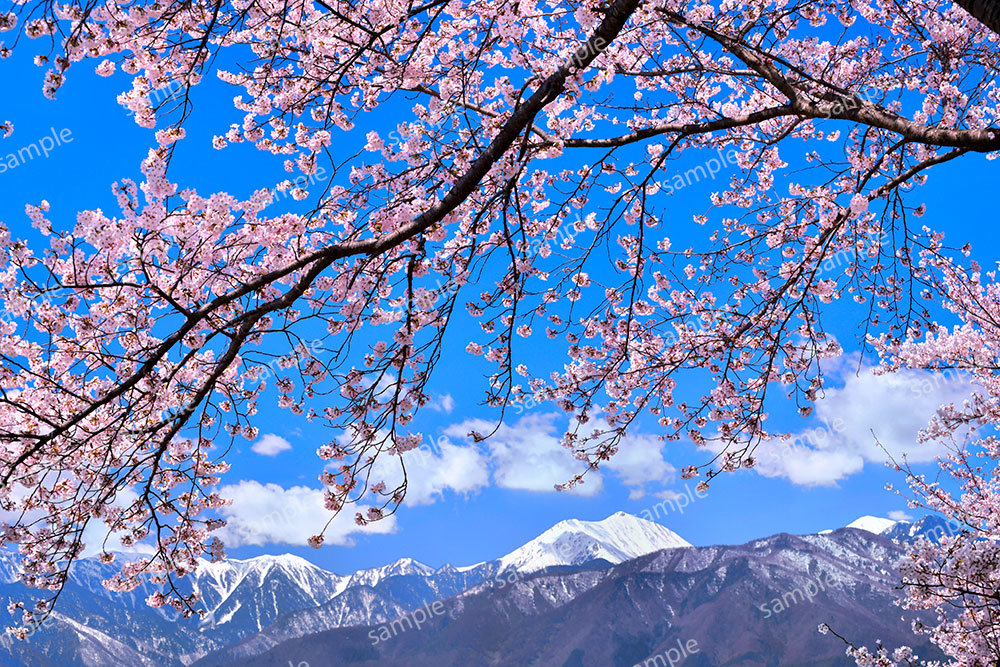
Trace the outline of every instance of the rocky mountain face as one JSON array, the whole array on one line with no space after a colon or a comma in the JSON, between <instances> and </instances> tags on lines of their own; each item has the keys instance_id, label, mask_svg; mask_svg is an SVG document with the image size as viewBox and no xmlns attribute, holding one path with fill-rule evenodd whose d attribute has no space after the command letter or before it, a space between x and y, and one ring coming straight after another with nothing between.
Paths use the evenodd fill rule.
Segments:
<instances>
[{"instance_id":1,"label":"rocky mountain face","mask_svg":"<svg viewBox=\"0 0 1000 667\"><path fill-rule=\"evenodd\" d=\"M794 536L783 534L737 546L693 547L665 527L620 512L601 522L565 521L502 558L462 569L447 565L436 570L410 559L340 577L293 556L270 556L206 565L187 579L210 610L204 619L178 620L143 603L150 591L138 590L129 595L111 594L99 584L113 569L88 559L77 566L53 620L24 641L0 648L1 665L283 665L307 662L311 665L633 665L681 649L687 665L779 665L847 664L840 641L816 632L821 621L859 642L920 645L895 604L893 564L903 553L898 541L914 540L936 525L894 524L879 535L864 529L846 528L820 535ZM25 591L16 581L16 559L0 556L0 602L24 598Z\"/></svg>"},{"instance_id":2,"label":"rocky mountain face","mask_svg":"<svg viewBox=\"0 0 1000 667\"><path fill-rule=\"evenodd\" d=\"M512 568L522 572L532 572L555 566L578 565L597 560L602 560L617 564L660 549L692 546L685 540L660 524L635 517L619 511L603 521L595 522L572 520L562 521L538 537L499 560L499 570Z\"/></svg>"},{"instance_id":3,"label":"rocky mountain face","mask_svg":"<svg viewBox=\"0 0 1000 667\"><path fill-rule=\"evenodd\" d=\"M190 591L197 591L208 612L203 619L182 619L170 608L151 609L143 602L153 589L142 586L129 594L111 593L101 584L116 571L115 565L104 565L93 559L81 560L72 571L70 581L60 596L57 612L48 624L31 635L28 642L13 642L10 664L48 664L43 659L36 663L25 663L23 652L39 651L43 655L58 656L61 664L101 665L106 664L187 664L209 651L221 648L267 626L289 610L317 605L328 600L344 590L348 579L326 571L298 557L283 555L231 561L219 564L204 562L196 574L184 578L181 583ZM0 608L0 624L9 625L15 623L5 609L8 601L30 599L35 593L16 583L16 560L0 562ZM115 651L125 657L116 662L104 661L99 650L87 648L90 642L105 648L121 644ZM0 646L0 664L7 664L4 647ZM43 644L50 647L42 650L37 647Z\"/></svg>"},{"instance_id":4,"label":"rocky mountain face","mask_svg":"<svg viewBox=\"0 0 1000 667\"><path fill-rule=\"evenodd\" d=\"M903 554L899 544L864 531L844 528L827 535L795 536L783 534L739 546L673 548L613 565L578 566L531 573L502 586L494 579L442 603L444 609L418 628L409 625L338 628L287 640L258 655L234 655L228 649L203 659L196 665L284 665L288 663L416 666L480 664L499 665L610 665L628 667L662 655L667 664L667 652L679 646L697 648L684 659L684 665L849 665L840 640L817 632L819 623L827 623L839 633L859 642L918 645L922 655L933 655L923 641L913 637L895 601L893 562Z\"/></svg>"},{"instance_id":5,"label":"rocky mountain face","mask_svg":"<svg viewBox=\"0 0 1000 667\"><path fill-rule=\"evenodd\" d=\"M936 543L943 537L955 535L961 531L959 524L951 523L936 515L928 515L914 522L898 522L881 534L890 539L904 543L911 543L921 538L925 538Z\"/></svg>"}]
</instances>

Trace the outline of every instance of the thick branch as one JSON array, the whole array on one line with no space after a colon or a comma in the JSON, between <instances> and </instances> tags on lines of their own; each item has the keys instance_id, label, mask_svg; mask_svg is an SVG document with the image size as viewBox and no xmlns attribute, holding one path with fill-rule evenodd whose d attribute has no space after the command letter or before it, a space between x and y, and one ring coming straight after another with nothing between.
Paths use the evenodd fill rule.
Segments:
<instances>
[{"instance_id":1,"label":"thick branch","mask_svg":"<svg viewBox=\"0 0 1000 667\"><path fill-rule=\"evenodd\" d=\"M956 3L993 32L1000 35L1000 3L995 0L955 0Z\"/></svg>"}]
</instances>

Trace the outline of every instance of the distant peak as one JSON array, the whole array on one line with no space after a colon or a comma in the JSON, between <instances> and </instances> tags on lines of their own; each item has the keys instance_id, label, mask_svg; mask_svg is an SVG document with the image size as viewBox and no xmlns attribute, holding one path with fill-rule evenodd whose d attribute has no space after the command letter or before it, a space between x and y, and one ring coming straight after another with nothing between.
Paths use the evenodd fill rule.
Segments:
<instances>
[{"instance_id":1,"label":"distant peak","mask_svg":"<svg viewBox=\"0 0 1000 667\"><path fill-rule=\"evenodd\" d=\"M577 565L597 560L619 563L664 549L690 547L690 543L660 524L620 511L600 521L588 521L573 519L561 521L534 539L500 559L500 570L511 568L526 572L564 565Z\"/></svg>"},{"instance_id":2,"label":"distant peak","mask_svg":"<svg viewBox=\"0 0 1000 667\"><path fill-rule=\"evenodd\" d=\"M887 531L897 524L898 522L891 519L866 515L855 520L845 527L863 530L875 534L881 534Z\"/></svg>"},{"instance_id":3,"label":"distant peak","mask_svg":"<svg viewBox=\"0 0 1000 667\"><path fill-rule=\"evenodd\" d=\"M623 511L617 511L598 523L611 522L618 522L622 521L629 522L636 522L648 524L651 523L657 523Z\"/></svg>"},{"instance_id":4,"label":"distant peak","mask_svg":"<svg viewBox=\"0 0 1000 667\"><path fill-rule=\"evenodd\" d=\"M634 525L641 526L662 526L657 523L623 511L618 511L601 520L590 521L578 519L569 519L563 520L555 524L549 531L552 531L558 528L571 529L580 529L587 526L611 526L615 525L620 526Z\"/></svg>"},{"instance_id":5,"label":"distant peak","mask_svg":"<svg viewBox=\"0 0 1000 667\"><path fill-rule=\"evenodd\" d=\"M415 575L420 576L427 576L434 573L435 569L406 556L383 566L359 570L348 576L353 585L363 585L373 587L385 579L390 577Z\"/></svg>"},{"instance_id":6,"label":"distant peak","mask_svg":"<svg viewBox=\"0 0 1000 667\"><path fill-rule=\"evenodd\" d=\"M264 554L247 560L246 562L254 562L269 563L290 565L316 567L311 562L299 556L288 553L283 554Z\"/></svg>"},{"instance_id":7,"label":"distant peak","mask_svg":"<svg viewBox=\"0 0 1000 667\"><path fill-rule=\"evenodd\" d=\"M417 570L423 571L427 570L432 571L434 569L410 557L405 557L399 559L393 563L390 567L395 567L396 569Z\"/></svg>"}]
</instances>

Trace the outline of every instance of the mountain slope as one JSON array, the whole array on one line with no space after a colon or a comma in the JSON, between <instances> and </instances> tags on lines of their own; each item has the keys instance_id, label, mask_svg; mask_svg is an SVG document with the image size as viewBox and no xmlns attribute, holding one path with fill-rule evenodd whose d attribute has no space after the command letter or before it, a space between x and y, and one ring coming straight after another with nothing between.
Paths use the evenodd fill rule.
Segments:
<instances>
[{"instance_id":1,"label":"mountain slope","mask_svg":"<svg viewBox=\"0 0 1000 667\"><path fill-rule=\"evenodd\" d=\"M177 620L169 608L152 609L144 604L148 586L125 595L109 593L100 583L117 568L86 559L75 566L54 623L0 653L0 665L164 667L311 664L441 666L480 663L499 665L636 665L692 640L698 649L684 660L684 665L846 665L841 644L814 631L821 621L862 644L880 638L890 646L904 642L920 647L894 603L895 563L907 544L923 536L935 539L948 527L934 516L910 524L865 517L838 531L797 537L783 534L737 546L694 547L663 526L618 512L602 521L563 521L502 558L468 567L444 566L435 570L410 558L340 577L293 556L270 556L203 565L178 583L201 596L209 612L204 619ZM11 624L4 602L24 599L26 591L16 581L16 559L0 552L0 624ZM417 632L403 622L417 607L437 601L440 608Z\"/></svg>"},{"instance_id":2,"label":"mountain slope","mask_svg":"<svg viewBox=\"0 0 1000 667\"><path fill-rule=\"evenodd\" d=\"M499 570L515 569L522 572L534 572L550 567L566 565L578 565L595 560L602 560L615 564L663 549L692 546L675 533L661 525L619 511L602 521L593 522L574 520L561 521L538 537L500 559Z\"/></svg>"},{"instance_id":3,"label":"mountain slope","mask_svg":"<svg viewBox=\"0 0 1000 667\"><path fill-rule=\"evenodd\" d=\"M620 512L600 521L567 520L559 523L524 545L498 560L466 568L457 568L447 565L436 571L414 561L401 561L376 571L362 571L350 577L352 586L324 604L290 613L266 629L210 656L203 664L233 662L262 652L285 641L334 628L375 625L391 621L420 606L456 595L491 579L498 583L512 577L511 572L523 574L554 567L577 566L593 562L613 564L667 548L687 548L690 544L662 525ZM364 587L364 593L355 586Z\"/></svg>"},{"instance_id":4,"label":"mountain slope","mask_svg":"<svg viewBox=\"0 0 1000 667\"><path fill-rule=\"evenodd\" d=\"M961 531L960 525L949 522L937 515L927 515L914 522L900 522L882 534L888 538L904 544L909 544L915 542L921 538L926 538L933 542L938 542L943 536L951 536Z\"/></svg>"},{"instance_id":5,"label":"mountain slope","mask_svg":"<svg viewBox=\"0 0 1000 667\"><path fill-rule=\"evenodd\" d=\"M215 635L225 626L236 629L232 640L236 640L249 630L261 630L289 610L314 606L331 598L346 585L345 578L326 571L297 556L283 555L279 556L263 556L245 561L233 561L235 578L227 572L219 576L213 570L218 564L206 563L195 582L199 592L204 595L210 591L221 599L210 610L201 625L203 633L211 629ZM228 636L234 633L225 631Z\"/></svg>"},{"instance_id":6,"label":"mountain slope","mask_svg":"<svg viewBox=\"0 0 1000 667\"><path fill-rule=\"evenodd\" d=\"M693 640L698 648L683 664L689 665L849 665L838 639L815 631L822 621L855 640L869 644L879 637L890 647L903 643L916 644L925 656L933 655L911 633L894 602L894 562L904 551L890 540L859 530L842 529L828 535L794 536L783 534L739 546L693 547L660 551L610 567L595 563L528 574L503 586L493 579L444 603L444 613L435 616L418 631L404 627L382 642L384 628L354 627L330 630L280 643L261 655L231 661L206 659L203 665L282 665L301 662L369 666L389 664L413 667L476 664L502 665L631 666Z\"/></svg>"},{"instance_id":7,"label":"mountain slope","mask_svg":"<svg viewBox=\"0 0 1000 667\"><path fill-rule=\"evenodd\" d=\"M61 656L74 645L79 648L65 664L82 665L146 665L181 665L235 642L270 625L283 614L325 602L343 590L349 579L326 571L296 556L284 555L214 563L202 562L197 572L180 579L178 583L183 592L197 592L208 612L204 618L181 619L168 607L153 610L143 601L154 590L145 584L129 594L111 593L101 583L117 570L118 565L105 565L92 558L76 562L59 601L60 622L56 628L31 635L29 643L16 642L8 649L0 647L0 665L35 664L33 654ZM34 598L38 594L17 583L2 583L0 587L0 627L16 624L6 608L6 603ZM0 559L0 581L16 581L16 559ZM121 645L115 651L123 657L115 662L95 647Z\"/></svg>"},{"instance_id":8,"label":"mountain slope","mask_svg":"<svg viewBox=\"0 0 1000 667\"><path fill-rule=\"evenodd\" d=\"M898 522L891 519L867 515L858 518L846 526L848 528L854 528L867 531L874 534L882 534L896 526Z\"/></svg>"},{"instance_id":9,"label":"mountain slope","mask_svg":"<svg viewBox=\"0 0 1000 667\"><path fill-rule=\"evenodd\" d=\"M282 642L334 628L380 624L399 618L409 611L434 601L449 598L472 588L496 574L498 566L493 562L462 570L448 565L429 575L405 574L385 577L372 586L363 585L350 587L324 604L288 613L263 631L254 634L203 659L198 665L212 665L238 662L243 659L263 653Z\"/></svg>"}]
</instances>

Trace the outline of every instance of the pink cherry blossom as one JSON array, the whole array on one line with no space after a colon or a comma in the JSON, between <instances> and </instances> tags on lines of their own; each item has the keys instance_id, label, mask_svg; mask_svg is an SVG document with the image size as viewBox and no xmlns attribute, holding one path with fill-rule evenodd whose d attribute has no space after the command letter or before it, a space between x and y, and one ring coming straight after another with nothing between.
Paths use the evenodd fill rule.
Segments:
<instances>
[{"instance_id":1,"label":"pink cherry blossom","mask_svg":"<svg viewBox=\"0 0 1000 667\"><path fill-rule=\"evenodd\" d=\"M660 2L631 0L531 3L274 2L84 4L26 0L0 16L0 30L17 30L0 55L19 49L39 56L41 93L54 99L73 76L106 76L119 86L118 102L150 139L135 174L112 185L116 210L67 211L28 201L27 216L49 247L33 247L0 226L0 384L0 499L7 511L44 518L3 527L2 541L22 550L26 584L56 594L82 551L84 529L99 522L125 545L148 545L150 553L123 560L107 587L132 592L145 579L163 587L150 601L196 614L198 601L171 585L207 556L223 559L217 486L228 469L224 454L237 437L258 438L257 410L265 399L344 435L317 450L329 519L365 498L378 504L354 515L360 525L390 517L406 498L407 479L383 479L376 459L395 461L421 442L420 414L440 357L457 353L484 381L468 389L469 399L499 409L528 395L573 415L562 441L581 467L560 489L576 488L618 452L629 426L653 418L664 440L695 442L699 457L683 467L701 490L753 464L755 451L783 435L768 420L776 400L807 407L823 393L826 362L844 352L822 314L828 303L853 309L892 369L964 363L984 386L980 406L945 408L928 433L950 437L955 423L992 423L993 275L954 267L940 234L912 224L926 210L920 187L931 169L969 154L1000 151L1000 91L988 59L1000 46L991 14L975 2ZM241 197L180 183L171 161L205 135L215 150L254 150L284 174L250 170ZM932 288L962 323L957 333L933 320L919 304ZM934 637L952 654L986 655L962 641L945 619ZM676 192L711 178L705 206L685 211ZM194 105L200 85L227 92L232 109ZM608 428L581 429L600 410ZM978 632L992 617L964 618ZM963 559L983 552L963 542Z\"/></svg>"}]
</instances>

